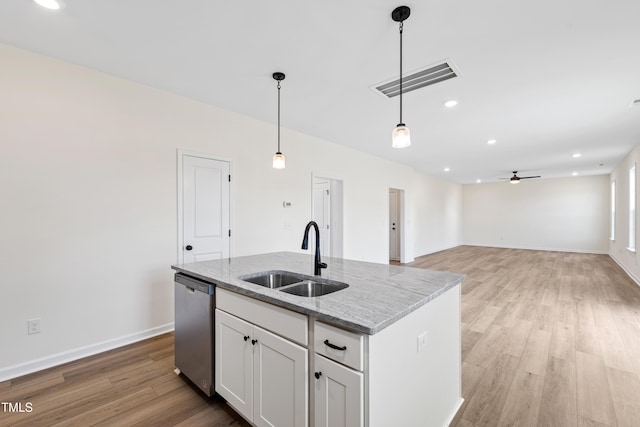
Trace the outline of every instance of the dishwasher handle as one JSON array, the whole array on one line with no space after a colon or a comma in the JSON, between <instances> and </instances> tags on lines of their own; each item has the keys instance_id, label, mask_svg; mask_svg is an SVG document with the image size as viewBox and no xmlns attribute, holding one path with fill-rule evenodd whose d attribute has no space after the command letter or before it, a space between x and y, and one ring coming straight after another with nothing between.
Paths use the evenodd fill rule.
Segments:
<instances>
[{"instance_id":1,"label":"dishwasher handle","mask_svg":"<svg viewBox=\"0 0 640 427\"><path fill-rule=\"evenodd\" d=\"M211 295L214 293L214 289L215 285L183 274L177 273L175 276L175 282L185 286L186 287L191 290L191 289L207 294Z\"/></svg>"}]
</instances>

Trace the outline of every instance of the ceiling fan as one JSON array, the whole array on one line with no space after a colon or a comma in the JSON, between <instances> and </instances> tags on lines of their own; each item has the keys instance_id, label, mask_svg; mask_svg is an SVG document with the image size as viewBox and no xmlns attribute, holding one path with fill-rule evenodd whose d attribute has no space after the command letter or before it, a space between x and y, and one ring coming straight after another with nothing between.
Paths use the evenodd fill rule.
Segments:
<instances>
[{"instance_id":1,"label":"ceiling fan","mask_svg":"<svg viewBox=\"0 0 640 427\"><path fill-rule=\"evenodd\" d=\"M509 178L499 178L502 179L509 179L510 183L513 184L517 184L521 181L520 180L524 179L541 178L541 176L534 176L518 177L517 175L517 171L513 171L513 177Z\"/></svg>"}]
</instances>

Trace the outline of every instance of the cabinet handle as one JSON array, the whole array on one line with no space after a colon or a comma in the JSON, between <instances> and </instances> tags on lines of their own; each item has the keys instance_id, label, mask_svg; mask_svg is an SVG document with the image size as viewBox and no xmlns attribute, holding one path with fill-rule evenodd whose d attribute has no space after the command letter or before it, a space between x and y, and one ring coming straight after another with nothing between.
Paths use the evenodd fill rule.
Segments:
<instances>
[{"instance_id":1,"label":"cabinet handle","mask_svg":"<svg viewBox=\"0 0 640 427\"><path fill-rule=\"evenodd\" d=\"M259 341L256 339L252 339L254 340L251 340L252 345L254 345Z\"/></svg>"},{"instance_id":2,"label":"cabinet handle","mask_svg":"<svg viewBox=\"0 0 640 427\"><path fill-rule=\"evenodd\" d=\"M347 347L346 346L340 347L333 344L329 342L328 338L327 340L323 341L325 345L333 349L341 351L346 351Z\"/></svg>"},{"instance_id":3,"label":"cabinet handle","mask_svg":"<svg viewBox=\"0 0 640 427\"><path fill-rule=\"evenodd\" d=\"M321 377L322 373L323 372L315 372L314 375L316 379L319 379Z\"/></svg>"},{"instance_id":4,"label":"cabinet handle","mask_svg":"<svg viewBox=\"0 0 640 427\"><path fill-rule=\"evenodd\" d=\"M243 339L244 337L244 341L245 341L249 340L250 336L244 336Z\"/></svg>"},{"instance_id":5,"label":"cabinet handle","mask_svg":"<svg viewBox=\"0 0 640 427\"><path fill-rule=\"evenodd\" d=\"M188 251L190 251L194 248L190 245L188 245L184 248Z\"/></svg>"}]
</instances>

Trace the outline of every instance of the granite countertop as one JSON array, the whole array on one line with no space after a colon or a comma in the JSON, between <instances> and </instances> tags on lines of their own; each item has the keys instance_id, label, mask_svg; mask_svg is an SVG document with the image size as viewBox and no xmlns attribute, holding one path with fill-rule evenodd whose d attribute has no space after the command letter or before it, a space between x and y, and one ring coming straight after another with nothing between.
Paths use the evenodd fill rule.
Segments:
<instances>
[{"instance_id":1,"label":"granite countertop","mask_svg":"<svg viewBox=\"0 0 640 427\"><path fill-rule=\"evenodd\" d=\"M279 252L266 254L184 264L172 265L173 270L214 283L221 288L226 289L301 313L313 316L319 320L358 332L373 335L462 282L464 275L395 265L381 264L332 258L323 258L329 267L322 270L321 278L333 280L349 284L348 288L319 297L301 297L239 280L238 276L272 270L283 270L313 276L314 255L289 252Z\"/></svg>"}]
</instances>

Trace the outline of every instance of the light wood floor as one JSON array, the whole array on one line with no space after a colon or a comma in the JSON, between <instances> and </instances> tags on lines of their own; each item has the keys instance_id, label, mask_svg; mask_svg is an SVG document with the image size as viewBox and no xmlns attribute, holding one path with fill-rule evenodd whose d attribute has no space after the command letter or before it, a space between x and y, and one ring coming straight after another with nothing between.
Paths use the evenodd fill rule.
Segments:
<instances>
[{"instance_id":1,"label":"light wood floor","mask_svg":"<svg viewBox=\"0 0 640 427\"><path fill-rule=\"evenodd\" d=\"M32 413L6 413L0 408L0 426L121 426L250 426L218 398L209 399L182 377L174 373L174 345L173 332L148 340L13 380L0 383L0 402L11 402L32 402Z\"/></svg>"},{"instance_id":2,"label":"light wood floor","mask_svg":"<svg viewBox=\"0 0 640 427\"><path fill-rule=\"evenodd\" d=\"M543 427L600 426L640 426L640 289L609 256L604 255L518 250L463 246L417 259L412 266L468 274L462 286L462 375L464 404L452 425L459 427L480 426L539 426Z\"/></svg>"},{"instance_id":3,"label":"light wood floor","mask_svg":"<svg viewBox=\"0 0 640 427\"><path fill-rule=\"evenodd\" d=\"M463 246L417 259L411 266L468 274L462 288L463 395L465 402L453 424L458 427L481 426L640 426L640 290L607 255L598 255L468 247ZM0 426L87 426L92 425L115 426L249 426L219 399L208 399L183 378L173 374L173 334L162 336L10 381L0 383L0 402L32 402L33 412L19 414L0 411Z\"/></svg>"}]
</instances>

